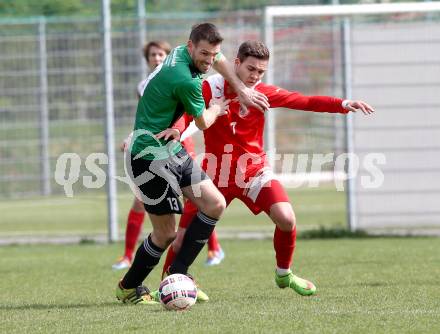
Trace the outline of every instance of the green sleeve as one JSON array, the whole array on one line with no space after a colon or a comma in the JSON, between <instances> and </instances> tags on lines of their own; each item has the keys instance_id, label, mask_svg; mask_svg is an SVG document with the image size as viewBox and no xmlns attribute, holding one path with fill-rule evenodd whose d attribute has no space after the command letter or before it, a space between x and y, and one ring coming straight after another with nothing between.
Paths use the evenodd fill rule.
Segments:
<instances>
[{"instance_id":1,"label":"green sleeve","mask_svg":"<svg viewBox=\"0 0 440 334\"><path fill-rule=\"evenodd\" d=\"M177 86L176 91L176 95L178 99L183 105L186 112L196 118L200 116L203 112L205 108L205 102L202 95L202 80L191 80Z\"/></svg>"}]
</instances>

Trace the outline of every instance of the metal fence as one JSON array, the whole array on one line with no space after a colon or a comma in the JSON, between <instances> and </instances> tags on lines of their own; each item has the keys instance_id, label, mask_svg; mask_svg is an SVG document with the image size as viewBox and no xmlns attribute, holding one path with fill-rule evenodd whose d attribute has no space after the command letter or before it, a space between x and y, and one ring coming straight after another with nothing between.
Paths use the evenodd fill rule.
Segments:
<instances>
[{"instance_id":1,"label":"metal fence","mask_svg":"<svg viewBox=\"0 0 440 334\"><path fill-rule=\"evenodd\" d=\"M53 176L56 160L63 152L76 152L83 159L92 152L104 152L104 123L105 119L101 27L99 19L49 19L36 19L6 22L1 20L0 49L0 198L40 194L44 195L60 193L61 189L54 181ZM231 56L240 40L260 37L260 17L258 12L240 12L233 15L220 14L214 15L203 14L148 17L140 23L138 18L116 17L112 18L113 92L116 129L116 143L120 142L131 130L137 103L135 92L137 82L146 75L144 61L141 54L142 40L164 39L175 45L186 42L191 26L198 21L210 20L218 24L226 38L224 52ZM77 192L84 188L79 185ZM143 32L138 27L146 27Z\"/></svg>"},{"instance_id":2,"label":"metal fence","mask_svg":"<svg viewBox=\"0 0 440 334\"><path fill-rule=\"evenodd\" d=\"M62 189L54 182L53 175L56 160L63 152L77 152L83 159L92 152L105 152L103 139L105 114L104 103L101 24L99 19L40 19L14 21L0 21L0 108L1 131L0 144L0 197L4 198L40 194L44 195L60 193ZM143 21L137 18L112 17L113 91L116 128L116 143L120 142L131 129L136 106L135 89L137 82L145 76L145 67L140 50L142 45L141 40L166 39L174 46L185 42L190 28L194 23L209 20L219 26L226 39L221 49L229 58L233 58L238 45L245 39L262 39L262 15L260 11L244 11L231 13L149 16ZM286 40L281 40L273 52L277 58L276 75L278 84L290 89L300 90L306 93L337 94L341 91L334 90L335 83L327 78L333 72L334 62L317 57L333 43L326 32L316 39L320 31L293 28L283 31ZM303 152L334 151L335 144L341 150L342 140L335 140L333 117L324 116L315 121L313 115L295 115L291 116L276 130L279 135L278 148L280 152ZM77 191L85 190L77 184Z\"/></svg>"},{"instance_id":3,"label":"metal fence","mask_svg":"<svg viewBox=\"0 0 440 334\"><path fill-rule=\"evenodd\" d=\"M86 157L95 152L105 152L105 97L103 83L103 42L100 18L65 18L51 19L0 20L0 199L4 199L64 194L64 189L53 180L57 160L62 153L71 152L80 155L81 165L79 179L90 174L84 164ZM396 16L362 18L358 23L361 30L354 30L350 33L354 47L353 70L357 78L365 78L368 82L356 81L354 94L376 104L381 114L392 115L388 108L407 114L416 111L395 101L401 88L408 97L410 86L425 92L438 88L435 74L439 66L437 58L426 58L425 53L436 55L438 50L427 46L439 41L433 37L423 44L416 35L404 40L397 40L392 36L409 36L409 32L422 26L425 31L436 31L439 20L434 13L404 18ZM146 75L140 47L145 40L164 39L175 45L184 43L193 24L204 21L210 21L217 24L225 38L222 48L227 57L232 58L239 44L246 39L268 39L262 11L239 11L232 13L204 13L149 15L141 19L137 17L112 17L111 41L112 45L114 114L116 127L115 146L117 151L120 143L132 129L136 107L135 86ZM340 21L326 16L300 19L285 18L275 21L273 27L272 65L269 80L285 88L315 95L342 95L345 89L343 56L344 42ZM275 117L271 127L272 143L279 153L336 153L345 152L343 116L278 110L272 113ZM392 79L408 65L413 66L392 50L399 52L414 52L413 62L418 64L418 59L429 59L429 70L411 74L403 84ZM438 120L427 118L438 106L433 91L426 98L427 106L419 108L433 126ZM86 193L91 192L80 181L73 186L74 193ZM372 73L386 73L379 86L371 78ZM376 58L368 68L369 60L358 60L366 54L374 54ZM391 36L383 42L374 40L375 36L382 36L382 30ZM437 162L433 160L431 178L435 177ZM120 159L117 168L117 175L124 174ZM128 191L127 187L118 182L118 191ZM105 189L101 187L92 193L105 194ZM275 170L281 172L281 163L275 163ZM333 163L323 167L333 171ZM197 139L200 151L201 141L200 135ZM419 128L422 132L426 124L422 123ZM365 50L367 44L375 51ZM394 149L406 150L404 145ZM407 124L411 131L415 129L411 124ZM383 102L393 96L388 104ZM374 37L367 32L375 31ZM373 148L379 150L382 146L378 145ZM369 95L374 90L378 95ZM388 120L393 124L394 116Z\"/></svg>"},{"instance_id":4,"label":"metal fence","mask_svg":"<svg viewBox=\"0 0 440 334\"><path fill-rule=\"evenodd\" d=\"M82 178L93 176L85 166L85 160L91 153L106 152L105 139L105 103L102 26L100 18L35 18L19 20L0 20L0 199L5 200L64 195L64 188L55 182L54 175L57 161L61 154L70 152L78 155L81 160L80 172L73 188L73 193L94 196L93 202L105 201L105 188L89 189L83 185ZM117 151L121 142L132 129L137 102L135 91L137 84L147 73L140 49L146 40L163 39L174 45L185 43L192 25L198 22L209 21L215 23L220 29L225 38L222 48L223 53L230 59L234 57L239 44L248 39L264 39L264 29L261 11L238 11L231 13L199 13L151 15L142 18L134 17L112 17L111 26L114 113L116 129L114 143ZM337 93L332 89L333 81L322 83L315 72L331 73L333 64L329 62L311 61L309 56L317 51L315 43L323 50L330 44L327 34L307 40L304 30L284 31L284 36L302 36L302 43L286 40L273 51L277 58L277 75L281 80L277 83L289 89L299 90L311 94ZM332 130L335 125L333 117L324 116L318 119L311 115L297 113L288 117L283 125L279 124L277 131L279 152L320 152L333 151L335 146L342 148L342 138ZM118 158L116 175L123 175L122 156L116 151ZM195 136L197 150L201 153L202 139L200 134ZM118 194L126 193L130 190L122 183L118 183ZM310 31L308 37L316 34Z\"/></svg>"}]
</instances>

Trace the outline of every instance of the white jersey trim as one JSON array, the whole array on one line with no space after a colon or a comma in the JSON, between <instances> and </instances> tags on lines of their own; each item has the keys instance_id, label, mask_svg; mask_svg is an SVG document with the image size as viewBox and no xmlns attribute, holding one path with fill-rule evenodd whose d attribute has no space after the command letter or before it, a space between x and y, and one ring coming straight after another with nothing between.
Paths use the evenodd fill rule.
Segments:
<instances>
[{"instance_id":1,"label":"white jersey trim","mask_svg":"<svg viewBox=\"0 0 440 334\"><path fill-rule=\"evenodd\" d=\"M183 141L190 137L199 131L199 130L195 124L195 123L193 120L181 135L180 140L181 141Z\"/></svg>"},{"instance_id":2,"label":"white jersey trim","mask_svg":"<svg viewBox=\"0 0 440 334\"><path fill-rule=\"evenodd\" d=\"M209 83L212 97L219 98L224 96L225 94L224 90L225 84L225 80L220 74L217 74L210 76L205 80Z\"/></svg>"},{"instance_id":3,"label":"white jersey trim","mask_svg":"<svg viewBox=\"0 0 440 334\"><path fill-rule=\"evenodd\" d=\"M137 92L140 97L142 97L143 93L147 83L148 79L149 78L146 78L144 79L138 83L137 88Z\"/></svg>"},{"instance_id":4,"label":"white jersey trim","mask_svg":"<svg viewBox=\"0 0 440 334\"><path fill-rule=\"evenodd\" d=\"M278 180L276 176L269 167L264 167L259 171L257 175L252 178L245 189L244 194L246 196L252 200L255 204L255 202L262 189L269 181L274 180Z\"/></svg>"}]
</instances>

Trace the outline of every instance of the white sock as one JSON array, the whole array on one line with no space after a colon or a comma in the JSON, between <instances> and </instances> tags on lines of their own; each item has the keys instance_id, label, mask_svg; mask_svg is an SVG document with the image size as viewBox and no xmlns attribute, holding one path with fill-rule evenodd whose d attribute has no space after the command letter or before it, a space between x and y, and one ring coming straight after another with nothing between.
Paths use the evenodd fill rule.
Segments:
<instances>
[{"instance_id":1,"label":"white sock","mask_svg":"<svg viewBox=\"0 0 440 334\"><path fill-rule=\"evenodd\" d=\"M277 267L276 269L276 273L280 276L283 276L289 274L291 272L290 268L288 268L286 269Z\"/></svg>"}]
</instances>

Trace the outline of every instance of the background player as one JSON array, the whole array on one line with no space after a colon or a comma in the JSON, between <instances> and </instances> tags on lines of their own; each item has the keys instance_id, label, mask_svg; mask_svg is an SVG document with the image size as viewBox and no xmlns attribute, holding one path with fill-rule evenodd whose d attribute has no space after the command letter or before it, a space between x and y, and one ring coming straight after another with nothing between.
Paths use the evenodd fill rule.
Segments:
<instances>
[{"instance_id":1,"label":"background player","mask_svg":"<svg viewBox=\"0 0 440 334\"><path fill-rule=\"evenodd\" d=\"M268 165L263 147L264 121L264 113L254 108L247 108L236 101L236 95L226 80L219 75L212 75L203 82L203 96L207 105L212 98L224 97L231 100L228 114L218 118L214 125L204 131L206 157L202 164L204 169L225 197L227 205L233 200L237 198L244 202L255 215L263 210L276 225L273 240L276 257L275 283L281 288L291 288L301 295L312 295L316 290L314 284L293 274L291 268L296 238L296 218L285 189L275 177ZM235 72L247 87L251 87L267 96L270 106L274 108L280 107L318 112L345 113L361 109L366 115L374 111L369 105L361 101L353 101L324 96L305 96L297 92L291 92L276 86L264 84L261 80L267 68L269 57L269 51L263 43L256 41L247 41L240 46L235 63ZM195 208L188 202L180 223L177 236L170 249L163 269L164 273L173 260L174 253L178 252L182 238L195 213ZM191 118L187 116L175 125L179 132L183 130ZM178 137L176 133L172 134L175 129L170 129L168 135ZM209 155L216 157L209 160Z\"/></svg>"},{"instance_id":2,"label":"background player","mask_svg":"<svg viewBox=\"0 0 440 334\"><path fill-rule=\"evenodd\" d=\"M124 255L119 258L116 263L112 265L112 269L117 270L126 269L130 267L135 247L143 225L145 214L145 210L142 202L135 197L128 215L127 220L125 236L125 246ZM150 73L164 60L171 50L171 47L167 41L151 41L142 48L144 58L147 64ZM146 79L144 79L137 84L136 95L138 100L141 98L146 81ZM131 139L131 135L121 144L121 150L125 151Z\"/></svg>"}]
</instances>

